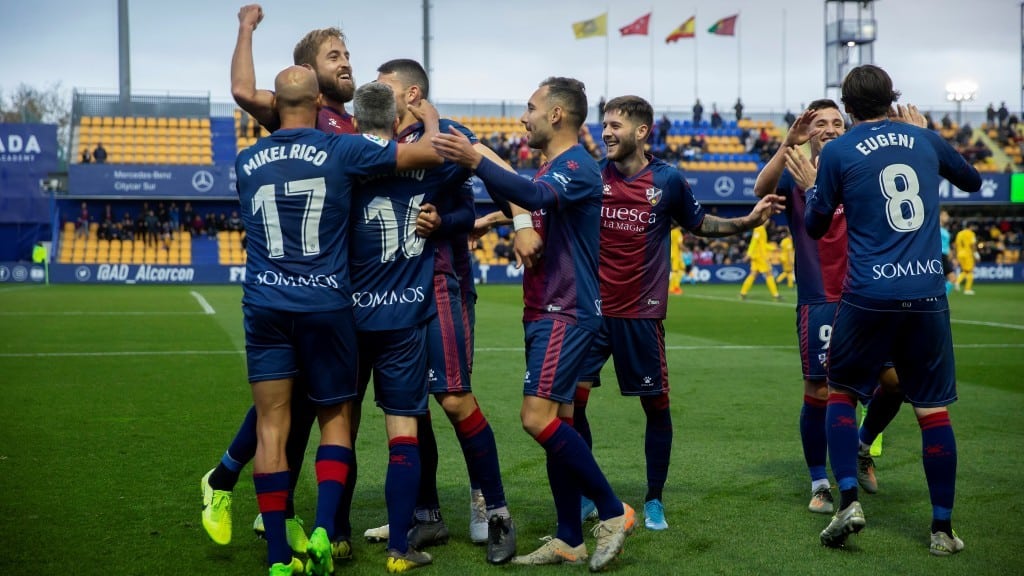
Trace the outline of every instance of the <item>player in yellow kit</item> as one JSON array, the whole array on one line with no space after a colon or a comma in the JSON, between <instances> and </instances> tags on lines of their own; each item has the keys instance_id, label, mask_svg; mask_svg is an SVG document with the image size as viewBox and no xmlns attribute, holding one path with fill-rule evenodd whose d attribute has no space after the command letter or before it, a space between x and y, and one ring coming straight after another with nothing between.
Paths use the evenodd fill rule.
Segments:
<instances>
[{"instance_id":1,"label":"player in yellow kit","mask_svg":"<svg viewBox=\"0 0 1024 576\"><path fill-rule=\"evenodd\" d=\"M768 239L766 227L762 225L753 230L745 260L750 261L750 272L741 287L740 298L745 299L758 274L763 275L769 291L774 299L779 300L780 296L773 276L769 261Z\"/></svg>"},{"instance_id":2,"label":"player in yellow kit","mask_svg":"<svg viewBox=\"0 0 1024 576\"><path fill-rule=\"evenodd\" d=\"M794 272L794 247L792 238L789 233L788 228L784 230L784 236L779 243L779 249L780 253L779 257L782 268L782 272L774 278L776 283L780 283L784 278L786 281L786 287L792 289L794 286L795 279Z\"/></svg>"},{"instance_id":3,"label":"player in yellow kit","mask_svg":"<svg viewBox=\"0 0 1024 576\"><path fill-rule=\"evenodd\" d=\"M669 293L675 295L681 295L683 291L680 285L684 274L684 266L681 255L684 235L681 227L674 224L671 229L670 234L670 260Z\"/></svg>"},{"instance_id":4,"label":"player in yellow kit","mask_svg":"<svg viewBox=\"0 0 1024 576\"><path fill-rule=\"evenodd\" d=\"M962 283L966 280L964 287L964 295L974 295L973 286L974 276L973 272L976 260L978 259L977 248L977 238L974 229L975 224L966 224L962 230L956 234L955 241L956 256L960 266L961 270L956 282L956 289L959 290Z\"/></svg>"}]
</instances>

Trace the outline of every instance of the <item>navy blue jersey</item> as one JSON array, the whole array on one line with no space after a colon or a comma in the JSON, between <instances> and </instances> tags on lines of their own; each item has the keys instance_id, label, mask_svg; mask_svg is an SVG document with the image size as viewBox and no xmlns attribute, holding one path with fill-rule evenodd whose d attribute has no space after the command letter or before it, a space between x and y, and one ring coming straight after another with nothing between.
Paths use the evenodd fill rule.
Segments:
<instances>
[{"instance_id":1,"label":"navy blue jersey","mask_svg":"<svg viewBox=\"0 0 1024 576\"><path fill-rule=\"evenodd\" d=\"M452 170L453 164L447 163L436 168L399 171L391 174L361 178L353 203L352 220L351 271L356 323L360 331L392 330L412 327L429 319L435 312L432 278L435 272L435 239L428 240L415 234L416 220L421 206L431 198L444 197L444 190L457 190L461 179L466 178L463 170Z\"/></svg>"},{"instance_id":2,"label":"navy blue jersey","mask_svg":"<svg viewBox=\"0 0 1024 576\"><path fill-rule=\"evenodd\" d=\"M977 191L981 184L980 175L963 157L936 133L909 124L887 121L861 123L824 148L820 157L815 190L809 195L805 217L808 233L819 238L837 206L844 205L848 232L849 260L844 292L881 300L907 300L940 296L945 294L939 230L939 188L941 176L965 191Z\"/></svg>"},{"instance_id":3,"label":"navy blue jersey","mask_svg":"<svg viewBox=\"0 0 1024 576\"><path fill-rule=\"evenodd\" d=\"M666 314L669 271L669 240L672 218L688 230L699 230L705 215L704 209L695 199L680 170L648 154L648 165L631 177L623 176L612 161L602 160L601 167L604 182L601 215L599 274L603 316L611 317L664 319Z\"/></svg>"},{"instance_id":4,"label":"navy blue jersey","mask_svg":"<svg viewBox=\"0 0 1024 576\"><path fill-rule=\"evenodd\" d=\"M601 306L598 284L598 259L601 217L602 180L599 166L582 145L576 144L541 167L531 183L516 175L508 172L485 158L477 169L477 173L495 196L531 210L533 227L544 241L544 253L537 265L526 269L524 276L524 321L557 320L593 331L600 326Z\"/></svg>"},{"instance_id":5,"label":"navy blue jersey","mask_svg":"<svg viewBox=\"0 0 1024 576\"><path fill-rule=\"evenodd\" d=\"M372 136L330 135L311 128L279 130L239 153L235 167L243 222L247 238L246 280L243 286L243 302L276 310L306 312L342 309L351 306L348 260L348 227L353 181L357 177L394 170L396 159L396 144Z\"/></svg>"},{"instance_id":6,"label":"navy blue jersey","mask_svg":"<svg viewBox=\"0 0 1024 576\"><path fill-rule=\"evenodd\" d=\"M435 273L455 275L453 243L461 240L456 237L471 232L475 218L474 198L469 180L473 172L450 161L446 161L443 165L434 169L438 180L443 181L443 185L435 186L422 201L435 206L442 220L442 227L432 235ZM397 140L402 143L412 143L418 141L425 131L421 122L408 127L399 134ZM442 119L439 124L439 132L449 134L449 127L453 127L465 135L473 145L479 141L469 129L458 123L448 119Z\"/></svg>"}]
</instances>

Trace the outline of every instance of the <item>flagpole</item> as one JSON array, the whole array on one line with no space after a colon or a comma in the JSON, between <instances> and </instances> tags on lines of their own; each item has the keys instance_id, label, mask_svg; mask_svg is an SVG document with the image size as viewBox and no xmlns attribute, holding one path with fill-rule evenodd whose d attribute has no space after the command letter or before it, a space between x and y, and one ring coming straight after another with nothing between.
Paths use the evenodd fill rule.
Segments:
<instances>
[{"instance_id":1,"label":"flagpole","mask_svg":"<svg viewBox=\"0 0 1024 576\"><path fill-rule=\"evenodd\" d=\"M607 99L609 94L609 81L610 59L610 48L609 50L610 42L610 34L608 31L606 25L605 36L606 40L605 44L605 67L604 90L604 98ZM606 18L610 17L610 9L606 4Z\"/></svg>"},{"instance_id":2,"label":"flagpole","mask_svg":"<svg viewBox=\"0 0 1024 576\"><path fill-rule=\"evenodd\" d=\"M650 84L650 101L652 108L654 107L655 93L655 73L654 50L654 35L651 29L651 22L653 19L653 3L648 21L648 30L647 30L650 41L650 55L649 62Z\"/></svg>"},{"instance_id":3,"label":"flagpole","mask_svg":"<svg viewBox=\"0 0 1024 576\"><path fill-rule=\"evenodd\" d=\"M787 13L785 7L782 10L782 88L782 110L786 109L786 42Z\"/></svg>"},{"instance_id":4,"label":"flagpole","mask_svg":"<svg viewBox=\"0 0 1024 576\"><path fill-rule=\"evenodd\" d=\"M694 67L694 100L695 104L699 96L699 92L698 88L699 84L698 47L698 35L696 32L696 22L697 10L695 6L694 11Z\"/></svg>"},{"instance_id":5,"label":"flagpole","mask_svg":"<svg viewBox=\"0 0 1024 576\"><path fill-rule=\"evenodd\" d=\"M737 98L741 98L742 88L742 77L741 46L741 36L739 29L739 21L738 17L741 12L737 12L736 24L735 29L735 33L737 40Z\"/></svg>"}]
</instances>

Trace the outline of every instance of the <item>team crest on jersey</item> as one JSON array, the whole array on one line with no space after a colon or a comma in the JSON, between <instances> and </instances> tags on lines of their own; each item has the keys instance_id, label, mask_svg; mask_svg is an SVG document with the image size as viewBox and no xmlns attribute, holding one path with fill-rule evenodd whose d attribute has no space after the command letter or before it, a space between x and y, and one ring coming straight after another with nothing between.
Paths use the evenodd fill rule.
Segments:
<instances>
[{"instance_id":1,"label":"team crest on jersey","mask_svg":"<svg viewBox=\"0 0 1024 576\"><path fill-rule=\"evenodd\" d=\"M661 199L663 194L662 189L654 187L646 189L646 197L652 206L656 206Z\"/></svg>"},{"instance_id":2,"label":"team crest on jersey","mask_svg":"<svg viewBox=\"0 0 1024 576\"><path fill-rule=\"evenodd\" d=\"M336 128L340 127L335 118L331 117L328 122L329 126Z\"/></svg>"},{"instance_id":3,"label":"team crest on jersey","mask_svg":"<svg viewBox=\"0 0 1024 576\"><path fill-rule=\"evenodd\" d=\"M607 196L611 196L612 195L611 186L608 184L604 184L603 187L603 195Z\"/></svg>"},{"instance_id":4,"label":"team crest on jersey","mask_svg":"<svg viewBox=\"0 0 1024 576\"><path fill-rule=\"evenodd\" d=\"M578 169L579 168L579 164L575 161L573 160L569 160L566 164L569 170L574 171Z\"/></svg>"},{"instance_id":5,"label":"team crest on jersey","mask_svg":"<svg viewBox=\"0 0 1024 576\"><path fill-rule=\"evenodd\" d=\"M361 135L366 139L382 147L386 147L388 143L387 140L384 139L375 135L365 133Z\"/></svg>"}]
</instances>

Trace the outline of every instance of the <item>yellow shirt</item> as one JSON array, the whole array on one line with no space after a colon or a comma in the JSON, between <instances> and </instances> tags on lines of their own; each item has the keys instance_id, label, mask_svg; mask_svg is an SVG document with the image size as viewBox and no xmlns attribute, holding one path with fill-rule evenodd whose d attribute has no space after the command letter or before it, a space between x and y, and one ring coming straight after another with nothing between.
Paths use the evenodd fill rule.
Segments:
<instances>
[{"instance_id":1,"label":"yellow shirt","mask_svg":"<svg viewBox=\"0 0 1024 576\"><path fill-rule=\"evenodd\" d=\"M769 255L766 227L762 225L753 230L747 252L747 255L750 259L752 263L763 264L767 264Z\"/></svg>"},{"instance_id":2,"label":"yellow shirt","mask_svg":"<svg viewBox=\"0 0 1024 576\"><path fill-rule=\"evenodd\" d=\"M955 240L956 253L959 260L973 260L975 252L977 248L977 240L976 235L973 230L966 228L957 233Z\"/></svg>"},{"instance_id":3,"label":"yellow shirt","mask_svg":"<svg viewBox=\"0 0 1024 576\"><path fill-rule=\"evenodd\" d=\"M789 271L793 269L794 259L794 247L792 237L786 235L780 242L781 258L781 262L785 271Z\"/></svg>"}]
</instances>

